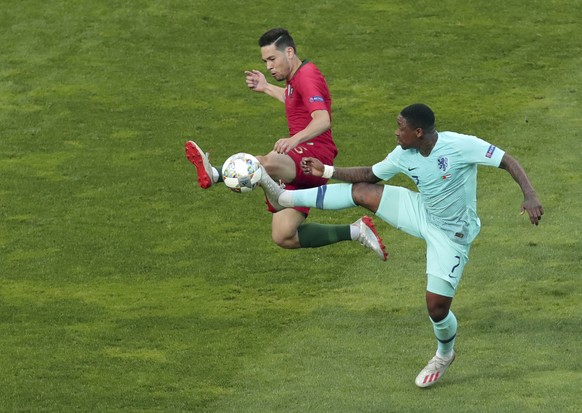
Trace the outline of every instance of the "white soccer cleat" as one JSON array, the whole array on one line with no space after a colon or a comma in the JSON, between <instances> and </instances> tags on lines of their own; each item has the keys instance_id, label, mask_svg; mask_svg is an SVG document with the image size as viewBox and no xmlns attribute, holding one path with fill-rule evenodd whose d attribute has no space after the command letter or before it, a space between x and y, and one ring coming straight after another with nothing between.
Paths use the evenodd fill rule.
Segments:
<instances>
[{"instance_id":1,"label":"white soccer cleat","mask_svg":"<svg viewBox=\"0 0 582 413\"><path fill-rule=\"evenodd\" d=\"M198 182L200 187L206 189L210 187L213 183L213 174L212 167L209 161L208 156L194 141L188 141L185 145L186 158L196 167L198 176Z\"/></svg>"},{"instance_id":2,"label":"white soccer cleat","mask_svg":"<svg viewBox=\"0 0 582 413\"><path fill-rule=\"evenodd\" d=\"M266 195L269 202L276 211L279 211L285 208L278 203L279 196L283 193L284 189L275 181L269 176L267 172L263 166L261 166L262 172L261 178L259 184L263 189Z\"/></svg>"},{"instance_id":3,"label":"white soccer cleat","mask_svg":"<svg viewBox=\"0 0 582 413\"><path fill-rule=\"evenodd\" d=\"M433 385L439 380L440 380L450 365L451 365L455 358L455 354L454 351L450 358L445 359L440 357L436 355L431 359L423 370L419 374L416 378L415 383L418 387L425 388Z\"/></svg>"},{"instance_id":4,"label":"white soccer cleat","mask_svg":"<svg viewBox=\"0 0 582 413\"><path fill-rule=\"evenodd\" d=\"M360 233L358 240L361 244L373 250L378 256L381 260L386 261L388 257L385 247L375 228L374 224L371 218L367 216L362 217L353 224L359 225Z\"/></svg>"}]
</instances>

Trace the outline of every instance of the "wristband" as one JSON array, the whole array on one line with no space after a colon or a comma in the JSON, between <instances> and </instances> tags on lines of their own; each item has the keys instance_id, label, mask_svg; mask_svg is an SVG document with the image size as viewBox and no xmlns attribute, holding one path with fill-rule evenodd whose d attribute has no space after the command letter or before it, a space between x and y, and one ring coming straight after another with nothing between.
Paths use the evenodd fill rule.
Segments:
<instances>
[{"instance_id":1,"label":"wristband","mask_svg":"<svg viewBox=\"0 0 582 413\"><path fill-rule=\"evenodd\" d=\"M322 177L326 179L331 179L334 172L334 166L324 165L324 169Z\"/></svg>"}]
</instances>

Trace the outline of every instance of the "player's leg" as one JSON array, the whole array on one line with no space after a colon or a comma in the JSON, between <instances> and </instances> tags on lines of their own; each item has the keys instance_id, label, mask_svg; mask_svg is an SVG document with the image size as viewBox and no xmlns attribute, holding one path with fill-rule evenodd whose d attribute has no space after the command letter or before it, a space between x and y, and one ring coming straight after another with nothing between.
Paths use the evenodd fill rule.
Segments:
<instances>
[{"instance_id":1,"label":"player's leg","mask_svg":"<svg viewBox=\"0 0 582 413\"><path fill-rule=\"evenodd\" d=\"M458 244L449 239L445 233L431 225L425 232L425 238L427 242L427 280L426 303L429 316L437 342L437 350L435 355L418 375L415 382L420 387L428 387L439 381L455 358L454 344L457 333L457 320L454 313L450 309L456 289L460 280L466 263L468 259L469 246Z\"/></svg>"},{"instance_id":2,"label":"player's leg","mask_svg":"<svg viewBox=\"0 0 582 413\"><path fill-rule=\"evenodd\" d=\"M437 341L437 353L417 376L415 383L420 387L427 387L437 382L442 376L454 359L455 354L453 349L457 326L456 318L450 309L451 303L466 260L459 260L454 257L465 256L468 252L467 247L454 244L444 233L428 223L426 212L419 194L404 188L385 185L382 197L377 209L376 215L395 227L413 236L425 239L427 243L427 269L428 279L426 295L426 302L433 328ZM442 256L451 257L448 259L437 259Z\"/></svg>"},{"instance_id":3,"label":"player's leg","mask_svg":"<svg viewBox=\"0 0 582 413\"><path fill-rule=\"evenodd\" d=\"M384 190L384 186L370 183L340 184L323 185L316 188L312 188L295 191L286 191L278 186L267 174L263 174L261 183L268 197L274 204L278 204L280 208L301 206L331 210L336 210L350 208L356 206L361 206L375 213L379 206Z\"/></svg>"},{"instance_id":4,"label":"player's leg","mask_svg":"<svg viewBox=\"0 0 582 413\"><path fill-rule=\"evenodd\" d=\"M260 183L267 197L273 206L278 210L285 208L302 207L335 210L351 208L356 206L352 198L352 184L340 184L324 185L312 188L293 190L285 190L264 171L262 175Z\"/></svg>"},{"instance_id":5,"label":"player's leg","mask_svg":"<svg viewBox=\"0 0 582 413\"><path fill-rule=\"evenodd\" d=\"M351 224L347 225L343 224L338 225L334 225L314 223L306 223L299 226L298 230L299 240L301 248L315 248L331 244L342 241L358 241L364 246L373 250L380 259L384 261L389 257L382 240L377 231L371 218L367 216L363 216Z\"/></svg>"},{"instance_id":6,"label":"player's leg","mask_svg":"<svg viewBox=\"0 0 582 413\"><path fill-rule=\"evenodd\" d=\"M343 224L337 225L313 223L304 223L305 215L296 209L286 208L273 214L272 223L272 237L274 242L283 248L316 248L344 241L358 241L363 245L373 250L381 260L386 260L388 256L383 243L376 230L372 219L365 216L350 224Z\"/></svg>"},{"instance_id":7,"label":"player's leg","mask_svg":"<svg viewBox=\"0 0 582 413\"><path fill-rule=\"evenodd\" d=\"M430 320L433 326L434 333L437 340L437 347L436 356L444 360L451 360L454 356L454 347L457 330L457 320L454 314L450 309L453 298L428 291L426 293L426 302L429 313Z\"/></svg>"},{"instance_id":8,"label":"player's leg","mask_svg":"<svg viewBox=\"0 0 582 413\"><path fill-rule=\"evenodd\" d=\"M352 184L342 183L337 184L323 185L318 187L293 191L282 191L278 197L279 204L283 207L291 207L304 206L314 208L329 210L340 210L357 206L352 197Z\"/></svg>"},{"instance_id":9,"label":"player's leg","mask_svg":"<svg viewBox=\"0 0 582 413\"><path fill-rule=\"evenodd\" d=\"M429 318L433 326L434 333L437 340L437 350L435 355L419 373L415 380L416 385L422 388L431 386L441 379L454 360L456 355L454 349L454 345L457 332L457 320L454 314L450 309L453 298L427 291L426 294L426 302L429 313Z\"/></svg>"},{"instance_id":10,"label":"player's leg","mask_svg":"<svg viewBox=\"0 0 582 413\"><path fill-rule=\"evenodd\" d=\"M308 192L309 191L294 191L279 195L279 202L283 205L287 204L304 205L321 209L326 209L335 210L349 208L356 206L361 206L375 213L381 201L384 188L385 186L368 183L358 183L354 184L338 184L324 185Z\"/></svg>"},{"instance_id":11,"label":"player's leg","mask_svg":"<svg viewBox=\"0 0 582 413\"><path fill-rule=\"evenodd\" d=\"M275 200L267 196L272 206L280 211L273 214L272 223L272 238L276 244L284 248L314 248L352 239L350 225L326 225L315 223L304 223L306 216L303 212L290 208L282 209ZM280 189L280 185L274 181L293 182L296 177L296 164L294 159L287 155L272 152L258 158L263 168L263 176L269 180L270 186L273 190Z\"/></svg>"},{"instance_id":12,"label":"player's leg","mask_svg":"<svg viewBox=\"0 0 582 413\"><path fill-rule=\"evenodd\" d=\"M384 245L375 228L372 219L368 217L362 217L352 224L330 225L315 223L304 223L297 218L290 218L304 215L309 210L284 209L271 194L281 190L279 184L269 175L273 174L279 179L297 185L317 185L326 181L319 182L310 176L305 178L300 171L298 176L296 163L300 161L299 155L294 157L273 153L260 158L264 170L261 184L273 209L280 212L274 214L272 226L273 234L273 241L283 248L315 248L333 244L342 241L355 240L374 251L380 259L386 260L388 255ZM307 190L315 189L322 188L318 186Z\"/></svg>"},{"instance_id":13,"label":"player's leg","mask_svg":"<svg viewBox=\"0 0 582 413\"><path fill-rule=\"evenodd\" d=\"M293 249L301 247L298 234L298 227L305 221L306 217L303 213L293 209L285 209L272 214L272 239L277 245L283 248Z\"/></svg>"}]
</instances>

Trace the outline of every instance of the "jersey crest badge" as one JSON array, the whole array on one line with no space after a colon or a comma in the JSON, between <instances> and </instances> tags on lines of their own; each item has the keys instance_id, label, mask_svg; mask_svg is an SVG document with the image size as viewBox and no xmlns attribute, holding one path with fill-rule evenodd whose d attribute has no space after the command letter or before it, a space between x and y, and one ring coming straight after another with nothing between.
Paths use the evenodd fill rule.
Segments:
<instances>
[{"instance_id":1,"label":"jersey crest badge","mask_svg":"<svg viewBox=\"0 0 582 413\"><path fill-rule=\"evenodd\" d=\"M448 158L444 157L440 157L437 162L438 162L438 166L443 172L447 170L448 168Z\"/></svg>"}]
</instances>

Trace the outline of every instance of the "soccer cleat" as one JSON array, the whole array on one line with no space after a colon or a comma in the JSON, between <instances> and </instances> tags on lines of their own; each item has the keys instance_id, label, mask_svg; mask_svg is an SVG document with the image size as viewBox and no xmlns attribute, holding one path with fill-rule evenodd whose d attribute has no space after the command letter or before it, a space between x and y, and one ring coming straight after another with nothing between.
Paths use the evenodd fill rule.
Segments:
<instances>
[{"instance_id":1,"label":"soccer cleat","mask_svg":"<svg viewBox=\"0 0 582 413\"><path fill-rule=\"evenodd\" d=\"M451 365L455 358L455 353L453 352L452 356L447 359L442 358L436 355L431 359L423 370L419 374L416 378L415 383L417 386L423 388L428 387L434 384L439 380L440 380L450 365Z\"/></svg>"},{"instance_id":2,"label":"soccer cleat","mask_svg":"<svg viewBox=\"0 0 582 413\"><path fill-rule=\"evenodd\" d=\"M361 244L373 250L378 256L381 260L386 261L388 257L385 247L375 228L374 224L371 218L367 216L362 217L353 224L359 225L360 233L358 240Z\"/></svg>"},{"instance_id":3,"label":"soccer cleat","mask_svg":"<svg viewBox=\"0 0 582 413\"><path fill-rule=\"evenodd\" d=\"M262 172L261 177L259 183L263 189L267 198L272 206L277 212L285 208L278 203L279 196L283 193L284 189L275 181L270 177L263 166L261 166Z\"/></svg>"},{"instance_id":4,"label":"soccer cleat","mask_svg":"<svg viewBox=\"0 0 582 413\"><path fill-rule=\"evenodd\" d=\"M204 153L201 149L196 143L192 141L188 141L185 145L185 150L187 159L196 167L198 176L198 182L200 187L205 189L210 187L213 183L213 179L212 178L213 174L212 167L208 159L208 155Z\"/></svg>"}]
</instances>

